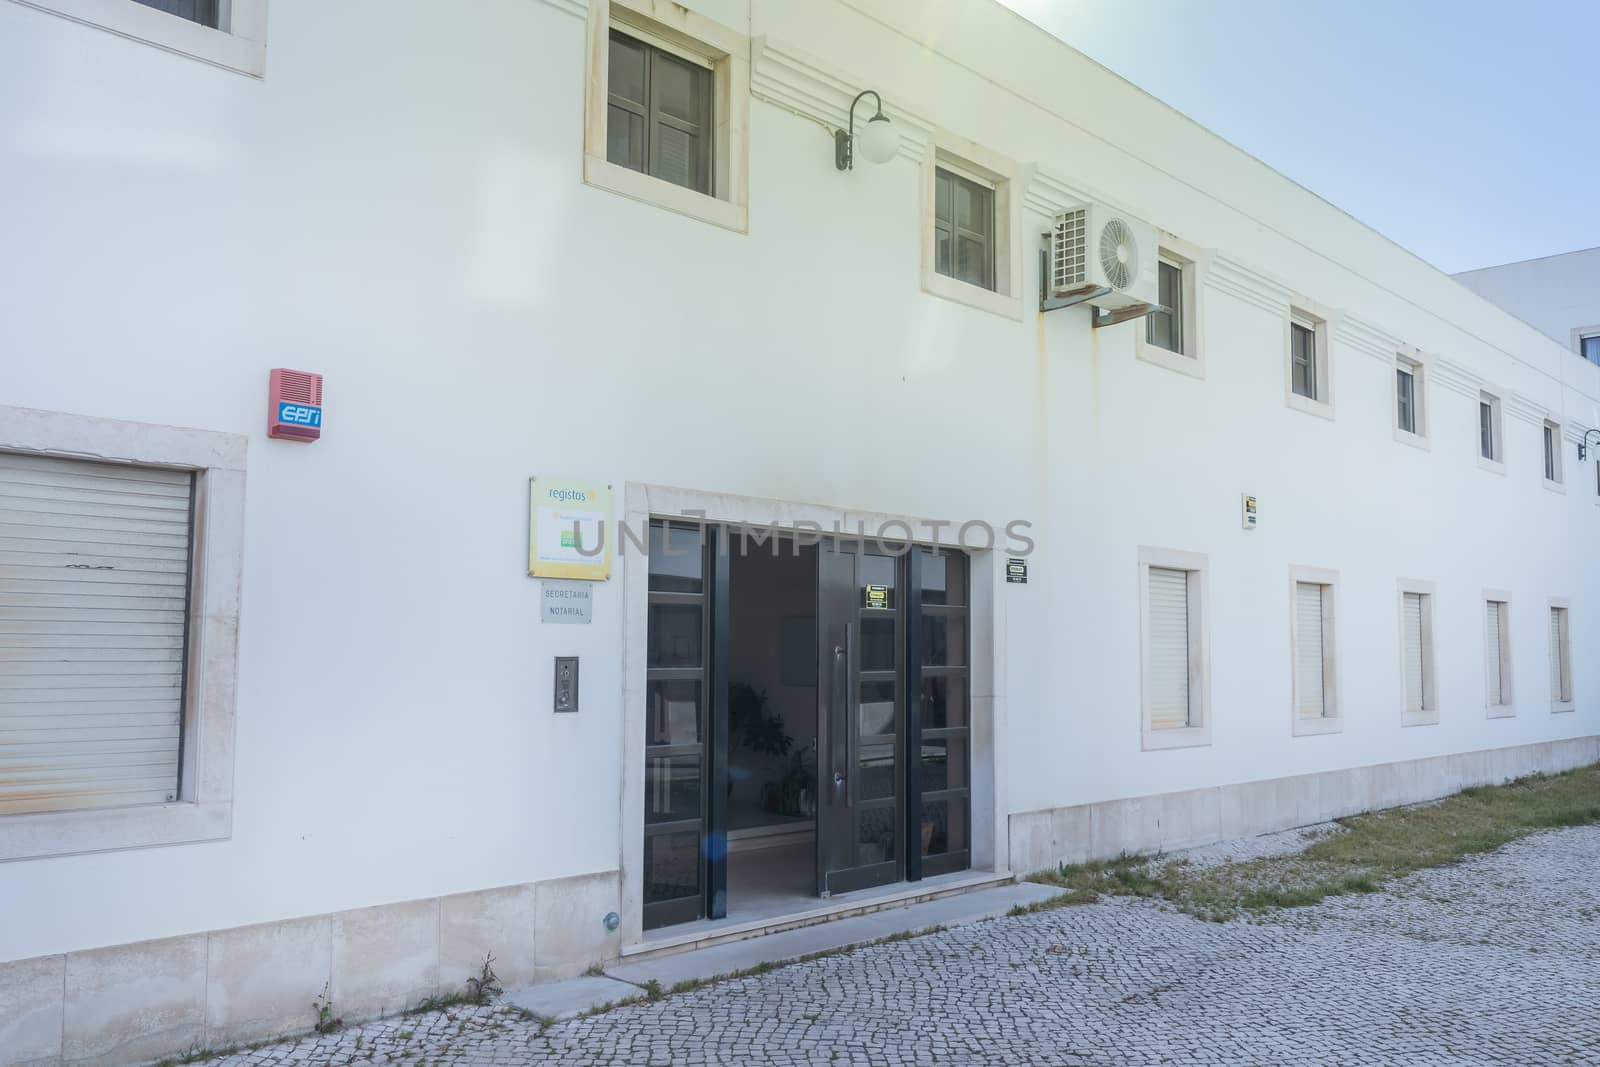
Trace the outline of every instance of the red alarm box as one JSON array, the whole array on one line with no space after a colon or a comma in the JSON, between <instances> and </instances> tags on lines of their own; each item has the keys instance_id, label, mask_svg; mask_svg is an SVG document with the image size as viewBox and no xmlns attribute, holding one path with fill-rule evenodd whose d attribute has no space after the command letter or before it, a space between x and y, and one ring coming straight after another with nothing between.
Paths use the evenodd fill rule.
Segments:
<instances>
[{"instance_id":1,"label":"red alarm box","mask_svg":"<svg viewBox=\"0 0 1600 1067\"><path fill-rule=\"evenodd\" d=\"M317 440L320 436L322 413L322 374L279 368L270 371L269 398L269 437L307 442Z\"/></svg>"}]
</instances>

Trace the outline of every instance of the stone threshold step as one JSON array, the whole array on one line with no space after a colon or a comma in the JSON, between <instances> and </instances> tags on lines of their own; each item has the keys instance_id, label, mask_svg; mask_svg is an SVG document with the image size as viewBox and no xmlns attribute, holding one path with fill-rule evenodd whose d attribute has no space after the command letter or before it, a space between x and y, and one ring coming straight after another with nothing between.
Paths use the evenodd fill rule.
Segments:
<instances>
[{"instance_id":1,"label":"stone threshold step","mask_svg":"<svg viewBox=\"0 0 1600 1067\"><path fill-rule=\"evenodd\" d=\"M873 942L893 935L923 931L933 927L951 927L1005 915L1015 906L1029 904L1057 896L1057 888L1028 883L1009 882L872 912L644 960L621 960L606 969L604 976L587 976L510 991L505 997L510 1003L544 1017L564 1020L605 1004L640 999L651 981L667 992L678 984L720 978L766 964L787 962L814 954Z\"/></svg>"}]
</instances>

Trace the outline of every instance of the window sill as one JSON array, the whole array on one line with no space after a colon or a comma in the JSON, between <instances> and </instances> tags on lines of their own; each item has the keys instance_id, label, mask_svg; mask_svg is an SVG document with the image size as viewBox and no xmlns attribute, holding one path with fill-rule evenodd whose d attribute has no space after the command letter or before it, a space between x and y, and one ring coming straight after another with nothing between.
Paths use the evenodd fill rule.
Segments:
<instances>
[{"instance_id":1,"label":"window sill","mask_svg":"<svg viewBox=\"0 0 1600 1067\"><path fill-rule=\"evenodd\" d=\"M1503 461L1490 460L1485 458L1480 455L1478 459L1478 464L1479 468L1493 474L1504 476L1506 473L1506 468Z\"/></svg>"},{"instance_id":2,"label":"window sill","mask_svg":"<svg viewBox=\"0 0 1600 1067\"><path fill-rule=\"evenodd\" d=\"M231 803L197 803L180 801L175 803L0 816L0 862L45 857L201 842L227 839L231 834Z\"/></svg>"},{"instance_id":3,"label":"window sill","mask_svg":"<svg viewBox=\"0 0 1600 1067\"><path fill-rule=\"evenodd\" d=\"M1571 701L1558 701L1552 702L1551 709L1551 714L1562 714L1575 712L1576 708L1575 702Z\"/></svg>"},{"instance_id":4,"label":"window sill","mask_svg":"<svg viewBox=\"0 0 1600 1067\"><path fill-rule=\"evenodd\" d=\"M127 0L17 0L24 5L209 64L257 78L265 76L265 6L235 0L232 11L232 28L228 31L215 29Z\"/></svg>"},{"instance_id":5,"label":"window sill","mask_svg":"<svg viewBox=\"0 0 1600 1067\"><path fill-rule=\"evenodd\" d=\"M1333 403L1314 400L1292 392L1286 394L1286 407L1331 421L1335 419Z\"/></svg>"},{"instance_id":6,"label":"window sill","mask_svg":"<svg viewBox=\"0 0 1600 1067\"><path fill-rule=\"evenodd\" d=\"M748 211L746 206L690 190L659 178L626 168L594 156L584 155L584 180L586 184L742 234L748 233Z\"/></svg>"},{"instance_id":7,"label":"window sill","mask_svg":"<svg viewBox=\"0 0 1600 1067\"><path fill-rule=\"evenodd\" d=\"M1543 479L1543 486L1546 490L1564 495L1567 491L1564 483L1547 479Z\"/></svg>"},{"instance_id":8,"label":"window sill","mask_svg":"<svg viewBox=\"0 0 1600 1067\"><path fill-rule=\"evenodd\" d=\"M1486 705L1486 717L1490 719L1513 718L1516 714L1514 705Z\"/></svg>"},{"instance_id":9,"label":"window sill","mask_svg":"<svg viewBox=\"0 0 1600 1067\"><path fill-rule=\"evenodd\" d=\"M1149 751L1208 746L1211 744L1211 733L1209 727L1202 726L1159 730L1147 729L1143 731L1142 750Z\"/></svg>"},{"instance_id":10,"label":"window sill","mask_svg":"<svg viewBox=\"0 0 1600 1067\"><path fill-rule=\"evenodd\" d=\"M1431 451L1431 441L1425 436L1402 430L1396 427L1393 431L1394 441L1424 451Z\"/></svg>"},{"instance_id":11,"label":"window sill","mask_svg":"<svg viewBox=\"0 0 1600 1067\"><path fill-rule=\"evenodd\" d=\"M935 272L923 274L922 287L924 292L937 297L959 303L1016 321L1023 321L1022 301L1019 297L986 289Z\"/></svg>"},{"instance_id":12,"label":"window sill","mask_svg":"<svg viewBox=\"0 0 1600 1067\"><path fill-rule=\"evenodd\" d=\"M1205 380L1206 372L1204 360L1198 356L1173 351L1147 341L1145 334L1141 331L1137 338L1136 358L1144 362L1199 380Z\"/></svg>"},{"instance_id":13,"label":"window sill","mask_svg":"<svg viewBox=\"0 0 1600 1067\"><path fill-rule=\"evenodd\" d=\"M1316 718L1304 718L1296 716L1293 721L1293 736L1297 737L1308 736L1316 736L1342 733L1343 727L1342 717L1336 716L1324 716Z\"/></svg>"},{"instance_id":14,"label":"window sill","mask_svg":"<svg viewBox=\"0 0 1600 1067\"><path fill-rule=\"evenodd\" d=\"M1417 712L1403 711L1401 727L1407 727L1437 725L1440 721L1440 712L1436 709L1426 709Z\"/></svg>"}]
</instances>

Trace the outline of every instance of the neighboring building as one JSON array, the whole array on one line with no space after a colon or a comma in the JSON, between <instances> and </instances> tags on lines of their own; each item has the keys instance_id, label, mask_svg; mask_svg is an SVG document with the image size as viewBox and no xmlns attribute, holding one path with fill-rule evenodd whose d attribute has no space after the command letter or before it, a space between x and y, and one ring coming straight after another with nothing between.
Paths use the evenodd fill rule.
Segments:
<instances>
[{"instance_id":1,"label":"neighboring building","mask_svg":"<svg viewBox=\"0 0 1600 1067\"><path fill-rule=\"evenodd\" d=\"M1600 247L1462 272L1454 276L1464 285L1595 364L1600 364Z\"/></svg>"},{"instance_id":2,"label":"neighboring building","mask_svg":"<svg viewBox=\"0 0 1600 1067\"><path fill-rule=\"evenodd\" d=\"M6 253L0 319L0 961L0 1063L122 1060L306 1029L324 987L348 1021L461 987L489 952L507 984L579 973L597 961L784 922L786 916L961 889L1058 862L1294 826L1600 757L1600 659L1575 654L1598 634L1600 495L1575 446L1596 420L1600 383L1557 344L1109 72L988 0L688 0L166 4L176 15L128 0L0 0L0 149ZM779 556L700 548L699 522L780 524ZM271 369L323 374L281 382L274 414L314 443L265 434ZM1098 326L1087 302L1040 313L1041 291L1094 298L1133 320ZM855 169L837 170L835 135L860 91L877 90L856 108ZM562 541L608 513L610 564ZM580 585L528 577L531 539L539 572L603 577Z\"/></svg>"}]
</instances>

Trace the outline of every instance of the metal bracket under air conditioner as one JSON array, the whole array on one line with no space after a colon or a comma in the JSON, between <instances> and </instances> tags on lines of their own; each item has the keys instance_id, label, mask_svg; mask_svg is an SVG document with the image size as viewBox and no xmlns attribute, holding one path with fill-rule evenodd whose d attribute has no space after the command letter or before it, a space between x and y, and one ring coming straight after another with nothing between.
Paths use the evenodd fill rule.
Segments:
<instances>
[{"instance_id":1,"label":"metal bracket under air conditioner","mask_svg":"<svg viewBox=\"0 0 1600 1067\"><path fill-rule=\"evenodd\" d=\"M1049 233L1045 233L1046 246L1040 251L1040 312L1046 312L1074 306L1106 295L1111 292L1110 288L1086 286L1066 296L1060 297L1051 297L1049 290Z\"/></svg>"},{"instance_id":2,"label":"metal bracket under air conditioner","mask_svg":"<svg viewBox=\"0 0 1600 1067\"><path fill-rule=\"evenodd\" d=\"M1096 310L1091 323L1093 328L1101 328L1144 317L1156 312L1169 310L1160 305L1147 303L1142 303L1110 311Z\"/></svg>"}]
</instances>

